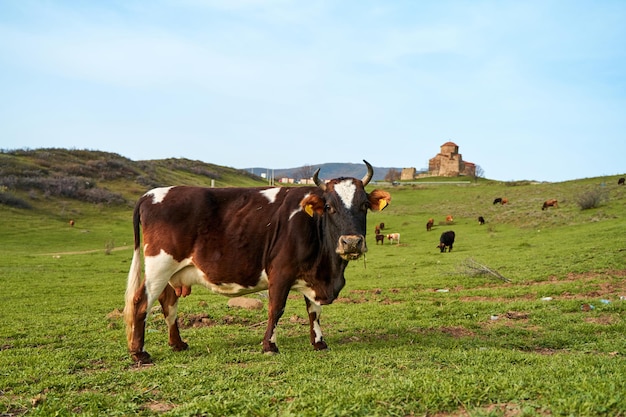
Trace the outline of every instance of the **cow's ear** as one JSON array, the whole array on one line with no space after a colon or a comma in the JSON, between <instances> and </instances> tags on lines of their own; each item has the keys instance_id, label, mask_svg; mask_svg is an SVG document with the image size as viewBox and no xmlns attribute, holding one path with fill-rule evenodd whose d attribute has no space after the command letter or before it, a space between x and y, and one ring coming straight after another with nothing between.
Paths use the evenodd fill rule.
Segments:
<instances>
[{"instance_id":1,"label":"cow's ear","mask_svg":"<svg viewBox=\"0 0 626 417\"><path fill-rule=\"evenodd\" d=\"M388 192L381 190L373 190L368 197L372 211L380 211L384 209L391 201L391 196Z\"/></svg>"},{"instance_id":2,"label":"cow's ear","mask_svg":"<svg viewBox=\"0 0 626 417\"><path fill-rule=\"evenodd\" d=\"M324 211L325 202L322 198L314 194L310 194L303 199L300 203L302 208L309 216L313 217L314 213L322 215Z\"/></svg>"}]
</instances>

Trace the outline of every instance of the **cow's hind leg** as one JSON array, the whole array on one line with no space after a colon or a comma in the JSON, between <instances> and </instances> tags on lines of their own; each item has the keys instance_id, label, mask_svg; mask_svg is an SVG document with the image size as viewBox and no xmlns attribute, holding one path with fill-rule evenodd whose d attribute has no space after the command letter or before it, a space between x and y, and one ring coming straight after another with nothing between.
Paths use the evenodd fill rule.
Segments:
<instances>
[{"instance_id":1,"label":"cow's hind leg","mask_svg":"<svg viewBox=\"0 0 626 417\"><path fill-rule=\"evenodd\" d=\"M164 289L159 298L159 301L161 305L164 317L168 327L168 342L174 351L180 351L188 349L188 344L183 341L180 336L177 317L177 310L179 297L173 287L168 284Z\"/></svg>"},{"instance_id":2,"label":"cow's hind leg","mask_svg":"<svg viewBox=\"0 0 626 417\"><path fill-rule=\"evenodd\" d=\"M304 297L306 304L310 327L310 340L314 350L324 350L329 348L323 339L323 335L321 329L320 322L321 310L321 306L310 301L308 298Z\"/></svg>"},{"instance_id":3,"label":"cow's hind leg","mask_svg":"<svg viewBox=\"0 0 626 417\"><path fill-rule=\"evenodd\" d=\"M145 329L151 306L162 296L168 286L168 281L178 264L172 261L171 256L163 254L155 257L145 257L145 278L142 284L138 286L139 278L139 268L131 266L132 276L129 273L129 282L132 281L132 285L129 285L130 291L127 288L127 304L131 305L125 313L128 317L127 322L131 322L131 326L129 330L129 350L134 361L139 364L152 363L150 355L144 350L145 338ZM133 263L135 263L135 256L139 256L134 254ZM137 249L134 253L138 254Z\"/></svg>"},{"instance_id":4,"label":"cow's hind leg","mask_svg":"<svg viewBox=\"0 0 626 417\"><path fill-rule=\"evenodd\" d=\"M141 364L152 363L150 356L144 349L145 337L145 330L148 306L148 298L145 290L145 286L143 283L135 293L131 301L132 305L125 308L132 308L133 315L128 318L129 322L128 330L129 334L128 336L129 340L128 343L129 351L134 362Z\"/></svg>"}]
</instances>

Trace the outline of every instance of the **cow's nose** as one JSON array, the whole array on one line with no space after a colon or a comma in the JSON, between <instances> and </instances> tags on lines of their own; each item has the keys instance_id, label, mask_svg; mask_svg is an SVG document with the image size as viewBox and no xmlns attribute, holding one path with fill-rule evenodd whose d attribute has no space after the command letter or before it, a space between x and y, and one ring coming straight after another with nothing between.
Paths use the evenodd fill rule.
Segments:
<instances>
[{"instance_id":1,"label":"cow's nose","mask_svg":"<svg viewBox=\"0 0 626 417\"><path fill-rule=\"evenodd\" d=\"M361 236L342 236L340 240L341 240L343 246L347 248L360 248L361 245L363 240Z\"/></svg>"},{"instance_id":2,"label":"cow's nose","mask_svg":"<svg viewBox=\"0 0 626 417\"><path fill-rule=\"evenodd\" d=\"M341 254L355 254L359 255L366 251L365 242L364 236L360 235L344 235L339 238L339 246L337 252Z\"/></svg>"}]
</instances>

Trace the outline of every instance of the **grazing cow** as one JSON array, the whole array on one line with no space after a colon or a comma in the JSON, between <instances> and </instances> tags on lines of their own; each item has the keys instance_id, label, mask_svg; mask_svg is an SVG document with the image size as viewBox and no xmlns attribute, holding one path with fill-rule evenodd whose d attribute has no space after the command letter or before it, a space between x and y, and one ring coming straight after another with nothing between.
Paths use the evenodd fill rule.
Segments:
<instances>
[{"instance_id":1,"label":"grazing cow","mask_svg":"<svg viewBox=\"0 0 626 417\"><path fill-rule=\"evenodd\" d=\"M434 224L434 219L430 218L426 224L426 230L430 232Z\"/></svg>"},{"instance_id":2,"label":"grazing cow","mask_svg":"<svg viewBox=\"0 0 626 417\"><path fill-rule=\"evenodd\" d=\"M394 241L395 240L397 244L400 244L400 234L398 233L390 233L392 234L387 234L387 238L390 242L392 245Z\"/></svg>"},{"instance_id":3,"label":"grazing cow","mask_svg":"<svg viewBox=\"0 0 626 417\"><path fill-rule=\"evenodd\" d=\"M618 185L624 185L626 180L623 176L622 178L619 178L618 181Z\"/></svg>"},{"instance_id":4,"label":"grazing cow","mask_svg":"<svg viewBox=\"0 0 626 417\"><path fill-rule=\"evenodd\" d=\"M546 210L549 206L550 207L558 208L558 201L555 199L551 199L545 201L542 206L542 210Z\"/></svg>"},{"instance_id":5,"label":"grazing cow","mask_svg":"<svg viewBox=\"0 0 626 417\"><path fill-rule=\"evenodd\" d=\"M508 199L506 198L496 198L495 200L494 198L493 205L500 203L498 204L504 205L508 203Z\"/></svg>"},{"instance_id":6,"label":"grazing cow","mask_svg":"<svg viewBox=\"0 0 626 417\"><path fill-rule=\"evenodd\" d=\"M70 227L73 227L75 225L75 221L72 219L68 221L70 222L69 223Z\"/></svg>"},{"instance_id":7,"label":"grazing cow","mask_svg":"<svg viewBox=\"0 0 626 417\"><path fill-rule=\"evenodd\" d=\"M478 219L479 225L483 225L485 224L485 220L483 216L479 216Z\"/></svg>"},{"instance_id":8,"label":"grazing cow","mask_svg":"<svg viewBox=\"0 0 626 417\"><path fill-rule=\"evenodd\" d=\"M386 229L385 228L385 224L386 223L382 222L379 224L379 229L382 230Z\"/></svg>"},{"instance_id":9,"label":"grazing cow","mask_svg":"<svg viewBox=\"0 0 626 417\"><path fill-rule=\"evenodd\" d=\"M382 246L383 243L384 245L384 238L386 237L382 234L377 234L375 235L376 243L377 245L380 240Z\"/></svg>"},{"instance_id":10,"label":"grazing cow","mask_svg":"<svg viewBox=\"0 0 626 417\"><path fill-rule=\"evenodd\" d=\"M451 252L453 248L453 244L455 239L455 232L453 231L445 231L440 237L440 242L437 246L440 250L442 253L446 251L446 248L448 248L448 252Z\"/></svg>"},{"instance_id":11,"label":"grazing cow","mask_svg":"<svg viewBox=\"0 0 626 417\"><path fill-rule=\"evenodd\" d=\"M451 223L455 220L454 219L452 215L448 215L447 217L446 215L446 223Z\"/></svg>"},{"instance_id":12,"label":"grazing cow","mask_svg":"<svg viewBox=\"0 0 626 417\"><path fill-rule=\"evenodd\" d=\"M264 353L277 353L276 329L291 289L304 295L310 327L310 341L315 350L327 349L320 327L321 305L333 303L345 283L344 272L350 260L356 260L366 252L366 219L368 210L380 211L392 200L389 192L377 190L367 193L365 187L373 176L373 167L365 161L368 171L362 180L342 177L326 183L318 178L319 170L312 176L316 186L297 187L227 188L209 188L180 186L153 189L142 196L136 204L133 215L134 239L134 252L128 277L124 313L128 346L132 359L139 364L152 362L150 356L144 349L146 321L152 305L159 299L168 329L169 344L175 352L189 348L181 338L177 321L178 298L190 294L192 285L200 284L219 294L236 296L268 289L268 322L262 345ZM143 243L145 278L141 280L141 228L143 232Z\"/></svg>"}]
</instances>

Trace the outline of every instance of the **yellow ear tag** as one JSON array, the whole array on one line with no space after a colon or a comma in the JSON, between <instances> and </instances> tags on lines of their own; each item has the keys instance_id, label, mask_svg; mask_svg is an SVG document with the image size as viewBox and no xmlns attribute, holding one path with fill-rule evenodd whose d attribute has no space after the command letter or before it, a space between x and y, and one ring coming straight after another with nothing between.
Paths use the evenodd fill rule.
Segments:
<instances>
[{"instance_id":1,"label":"yellow ear tag","mask_svg":"<svg viewBox=\"0 0 626 417\"><path fill-rule=\"evenodd\" d=\"M380 199L379 202L379 211L383 210L388 204L388 203L386 199Z\"/></svg>"},{"instance_id":2,"label":"yellow ear tag","mask_svg":"<svg viewBox=\"0 0 626 417\"><path fill-rule=\"evenodd\" d=\"M309 216L313 217L313 208L311 204L307 204L304 209Z\"/></svg>"}]
</instances>

